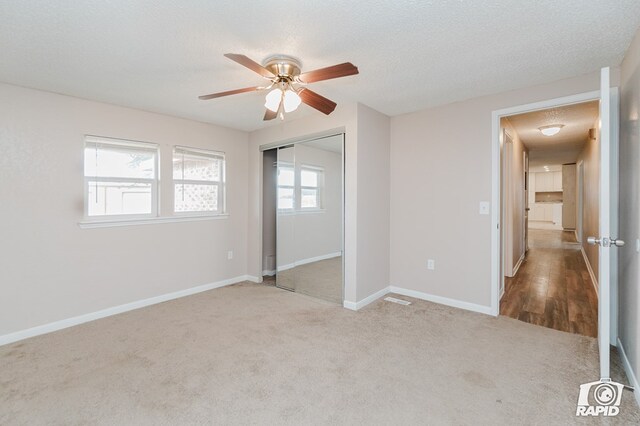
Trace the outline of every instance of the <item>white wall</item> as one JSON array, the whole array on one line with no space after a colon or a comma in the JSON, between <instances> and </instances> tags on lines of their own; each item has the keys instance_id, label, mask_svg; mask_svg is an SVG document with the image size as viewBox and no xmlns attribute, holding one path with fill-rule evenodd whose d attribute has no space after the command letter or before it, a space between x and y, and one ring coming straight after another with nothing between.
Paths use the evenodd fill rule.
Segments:
<instances>
[{"instance_id":1,"label":"white wall","mask_svg":"<svg viewBox=\"0 0 640 426\"><path fill-rule=\"evenodd\" d=\"M0 236L0 287L0 335L163 294L236 277L246 275L247 207L247 133L197 122L8 85L0 84ZM90 134L160 143L161 155L161 211L163 216L170 215L173 207L171 182L172 146L176 144L225 151L227 160L227 203L229 218L209 221L170 223L97 229L80 229L78 223L83 219L83 136ZM234 250L234 260L227 260L227 250Z\"/></svg>"},{"instance_id":2,"label":"white wall","mask_svg":"<svg viewBox=\"0 0 640 426\"><path fill-rule=\"evenodd\" d=\"M635 249L636 241L640 236L640 128L639 124L640 108L640 31L639 29L626 55L621 67L620 168L620 207L619 236L628 243L623 247L617 249L619 254L619 336L636 378L640 380L640 293L639 289L640 275L640 255ZM636 388L636 398L639 402L638 392Z\"/></svg>"},{"instance_id":3,"label":"white wall","mask_svg":"<svg viewBox=\"0 0 640 426\"><path fill-rule=\"evenodd\" d=\"M491 215L478 215L479 202L491 200L492 145L491 113L495 110L599 89L599 72L570 79L451 104L391 118L391 281L393 285L433 295L471 303L483 307L491 306ZM427 270L426 263L429 258L435 259L435 271ZM614 69L613 80L617 83L617 74Z\"/></svg>"}]
</instances>

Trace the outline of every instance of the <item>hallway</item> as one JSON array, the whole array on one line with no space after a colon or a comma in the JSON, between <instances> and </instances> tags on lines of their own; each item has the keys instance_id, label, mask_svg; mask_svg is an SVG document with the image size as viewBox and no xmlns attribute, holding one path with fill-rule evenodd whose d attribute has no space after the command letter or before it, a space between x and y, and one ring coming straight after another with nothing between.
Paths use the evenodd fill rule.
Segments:
<instances>
[{"instance_id":1,"label":"hallway","mask_svg":"<svg viewBox=\"0 0 640 426\"><path fill-rule=\"evenodd\" d=\"M552 230L529 229L529 250L515 277L505 279L505 293L500 302L500 314L526 322L554 329L592 337L597 337L597 295L581 252L573 232Z\"/></svg>"}]
</instances>

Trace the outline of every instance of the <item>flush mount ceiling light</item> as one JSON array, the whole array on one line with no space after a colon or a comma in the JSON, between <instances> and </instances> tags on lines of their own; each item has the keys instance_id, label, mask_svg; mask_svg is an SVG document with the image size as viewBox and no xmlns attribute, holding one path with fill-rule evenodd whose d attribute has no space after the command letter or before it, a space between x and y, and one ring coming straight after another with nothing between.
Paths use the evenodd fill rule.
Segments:
<instances>
[{"instance_id":1,"label":"flush mount ceiling light","mask_svg":"<svg viewBox=\"0 0 640 426\"><path fill-rule=\"evenodd\" d=\"M265 87L257 86L200 96L199 99L204 100L243 93L262 90L270 90L265 98L265 106L267 110L264 116L265 121L274 119L278 116L284 120L284 113L294 112L302 102L327 115L331 113L336 107L336 103L310 90L306 86L311 83L358 74L358 68L348 62L324 68L306 72L301 72L301 63L294 58L280 55L267 58L262 65L243 55L237 54L225 54L224 56L257 73L270 82Z\"/></svg>"},{"instance_id":2,"label":"flush mount ceiling light","mask_svg":"<svg viewBox=\"0 0 640 426\"><path fill-rule=\"evenodd\" d=\"M539 128L539 130L543 135L547 136L551 136L555 135L560 132L560 130L565 126L561 124L553 124L555 125L544 126Z\"/></svg>"}]
</instances>

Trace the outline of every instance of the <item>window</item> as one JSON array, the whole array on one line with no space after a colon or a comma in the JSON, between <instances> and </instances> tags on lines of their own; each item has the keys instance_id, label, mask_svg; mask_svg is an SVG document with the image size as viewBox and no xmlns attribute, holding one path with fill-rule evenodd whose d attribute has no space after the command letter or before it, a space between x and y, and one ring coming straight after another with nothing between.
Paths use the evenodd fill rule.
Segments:
<instances>
[{"instance_id":1,"label":"window","mask_svg":"<svg viewBox=\"0 0 640 426\"><path fill-rule=\"evenodd\" d=\"M277 191L277 208L280 210L294 210L295 190L295 170L293 164L279 162L278 165L278 173L277 182L278 186Z\"/></svg>"},{"instance_id":2,"label":"window","mask_svg":"<svg viewBox=\"0 0 640 426\"><path fill-rule=\"evenodd\" d=\"M85 200L85 217L130 216L157 216L158 168L158 147L154 144L91 136L87 136L85 140L84 159Z\"/></svg>"},{"instance_id":3,"label":"window","mask_svg":"<svg viewBox=\"0 0 640 426\"><path fill-rule=\"evenodd\" d=\"M224 213L225 185L225 158L223 153L183 147L174 147L173 159L174 201L174 212L179 213L199 213L220 214Z\"/></svg>"},{"instance_id":4,"label":"window","mask_svg":"<svg viewBox=\"0 0 640 426\"><path fill-rule=\"evenodd\" d=\"M304 165L301 167L300 178L301 183L300 188L301 194L300 198L301 202L300 209L321 209L321 190L323 174L322 169Z\"/></svg>"}]
</instances>

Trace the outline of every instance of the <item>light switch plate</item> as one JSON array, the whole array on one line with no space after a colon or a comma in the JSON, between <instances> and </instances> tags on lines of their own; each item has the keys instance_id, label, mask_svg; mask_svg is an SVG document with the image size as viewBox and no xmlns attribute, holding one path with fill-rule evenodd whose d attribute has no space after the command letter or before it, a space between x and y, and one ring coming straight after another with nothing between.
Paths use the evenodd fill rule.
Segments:
<instances>
[{"instance_id":1,"label":"light switch plate","mask_svg":"<svg viewBox=\"0 0 640 426\"><path fill-rule=\"evenodd\" d=\"M490 202L486 201L483 201L479 203L479 214L484 215L489 215L490 211Z\"/></svg>"}]
</instances>

